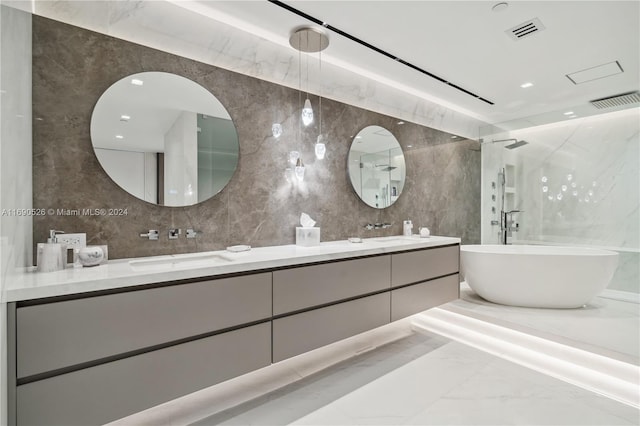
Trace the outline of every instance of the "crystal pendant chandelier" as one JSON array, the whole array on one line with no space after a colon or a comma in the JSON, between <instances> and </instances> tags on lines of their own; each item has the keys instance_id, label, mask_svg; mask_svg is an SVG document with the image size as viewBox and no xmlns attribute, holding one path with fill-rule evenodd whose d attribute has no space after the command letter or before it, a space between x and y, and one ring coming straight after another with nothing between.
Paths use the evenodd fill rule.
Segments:
<instances>
[{"instance_id":1,"label":"crystal pendant chandelier","mask_svg":"<svg viewBox=\"0 0 640 426\"><path fill-rule=\"evenodd\" d=\"M289 41L291 46L299 52L299 96L301 101L302 87L302 73L301 64L302 60L301 55L302 52L309 53L320 52L328 46L329 40L326 34L319 29L308 27L304 27L298 29L291 34ZM305 100L301 112L301 119L299 129L299 143L302 139L302 125L308 126L314 121L314 113L307 91ZM293 162L292 154L295 152L299 155L295 159L295 165L294 172L298 181L303 182L305 171L305 167L299 152L293 151L291 151L289 160ZM321 123L322 117L320 109L320 134L315 145L314 150L317 160L325 157L326 147L321 132ZM307 90L309 81L308 72L308 60L307 58L306 75ZM321 71L321 53L319 57ZM320 108L321 106L321 95L320 97Z\"/></svg>"}]
</instances>

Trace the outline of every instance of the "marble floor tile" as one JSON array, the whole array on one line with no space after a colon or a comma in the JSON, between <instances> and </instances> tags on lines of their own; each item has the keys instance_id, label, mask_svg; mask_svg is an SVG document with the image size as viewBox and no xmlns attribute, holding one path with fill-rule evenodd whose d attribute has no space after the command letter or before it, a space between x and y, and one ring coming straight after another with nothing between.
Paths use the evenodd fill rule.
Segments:
<instances>
[{"instance_id":1,"label":"marble floor tile","mask_svg":"<svg viewBox=\"0 0 640 426\"><path fill-rule=\"evenodd\" d=\"M408 424L429 425L584 425L588 424L609 425L627 425L638 424L639 410L498 358L489 357L484 353L458 343L451 343L373 382L292 423L294 424L317 425L350 424L355 425L373 424L388 425ZM435 370L440 370L440 374L430 374Z\"/></svg>"},{"instance_id":2,"label":"marble floor tile","mask_svg":"<svg viewBox=\"0 0 640 426\"><path fill-rule=\"evenodd\" d=\"M436 335L414 334L408 337L355 357L275 391L241 405L207 418L194 424L199 425L228 424L266 424L270 425L291 423L313 411L329 405L334 401L359 389L382 376L430 353L447 344L449 340Z\"/></svg>"},{"instance_id":3,"label":"marble floor tile","mask_svg":"<svg viewBox=\"0 0 640 426\"><path fill-rule=\"evenodd\" d=\"M554 341L574 346L626 362L640 365L640 308L639 304L598 297L594 298L586 307L578 309L541 309L507 306L495 304L482 299L464 283L461 287L461 298L443 306L457 308L456 312L464 312L482 315L487 320L514 328Z\"/></svg>"}]
</instances>

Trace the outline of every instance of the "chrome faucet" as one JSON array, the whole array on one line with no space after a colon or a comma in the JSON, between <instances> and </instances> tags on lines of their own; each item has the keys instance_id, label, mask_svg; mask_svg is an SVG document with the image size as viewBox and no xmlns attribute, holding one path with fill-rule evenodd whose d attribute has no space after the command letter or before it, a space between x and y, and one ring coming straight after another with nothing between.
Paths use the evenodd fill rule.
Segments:
<instances>
[{"instance_id":1,"label":"chrome faucet","mask_svg":"<svg viewBox=\"0 0 640 426\"><path fill-rule=\"evenodd\" d=\"M513 218L513 213L520 213L523 211L517 210L506 211L501 211L501 224L500 222L501 229L501 240L504 245L508 244L508 237L511 237L513 232L518 232L519 228L519 223L514 223Z\"/></svg>"},{"instance_id":2,"label":"chrome faucet","mask_svg":"<svg viewBox=\"0 0 640 426\"><path fill-rule=\"evenodd\" d=\"M385 229L390 227L393 225L390 223L377 223L373 224L369 223L365 225L364 224L364 228L368 230L377 229Z\"/></svg>"},{"instance_id":3,"label":"chrome faucet","mask_svg":"<svg viewBox=\"0 0 640 426\"><path fill-rule=\"evenodd\" d=\"M150 240L158 240L159 238L159 234L158 230L149 230L148 233L142 233L141 232L140 237L144 238L148 238Z\"/></svg>"}]
</instances>

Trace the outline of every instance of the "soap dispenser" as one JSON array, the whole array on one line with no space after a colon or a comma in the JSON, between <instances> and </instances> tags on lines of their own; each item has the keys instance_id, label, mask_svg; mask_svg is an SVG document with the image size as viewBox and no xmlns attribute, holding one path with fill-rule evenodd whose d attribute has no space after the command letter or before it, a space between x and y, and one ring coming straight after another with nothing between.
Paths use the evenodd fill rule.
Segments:
<instances>
[{"instance_id":1,"label":"soap dispenser","mask_svg":"<svg viewBox=\"0 0 640 426\"><path fill-rule=\"evenodd\" d=\"M411 236L413 232L413 225L411 221L412 220L405 220L403 223L403 235L406 236Z\"/></svg>"},{"instance_id":2,"label":"soap dispenser","mask_svg":"<svg viewBox=\"0 0 640 426\"><path fill-rule=\"evenodd\" d=\"M50 235L46 243L37 243L37 271L42 272L50 272L62 270L66 268L67 260L66 262L67 256L66 244L59 243L56 236L57 234L64 233L63 231L50 230Z\"/></svg>"}]
</instances>

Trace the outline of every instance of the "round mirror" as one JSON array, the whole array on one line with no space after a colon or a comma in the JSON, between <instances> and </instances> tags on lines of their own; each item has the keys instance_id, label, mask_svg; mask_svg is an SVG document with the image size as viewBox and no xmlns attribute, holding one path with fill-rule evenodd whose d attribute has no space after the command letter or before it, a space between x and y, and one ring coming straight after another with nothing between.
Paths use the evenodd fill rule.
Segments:
<instances>
[{"instance_id":1,"label":"round mirror","mask_svg":"<svg viewBox=\"0 0 640 426\"><path fill-rule=\"evenodd\" d=\"M99 99L93 111L91 121L91 138L95 153L102 167L118 185L137 198L155 204L169 206L189 206L206 200L221 191L231 179L237 167L239 148L237 132L229 114L219 100L206 89L193 81L177 75L161 72L143 72L123 78L108 88Z\"/></svg>"},{"instance_id":2,"label":"round mirror","mask_svg":"<svg viewBox=\"0 0 640 426\"><path fill-rule=\"evenodd\" d=\"M362 201L374 208L385 208L393 204L398 198L403 190L406 174L406 168L404 155L399 143L393 134L385 128L378 126L368 126L360 131L355 137L350 148L348 160L348 170L353 188Z\"/></svg>"}]
</instances>

